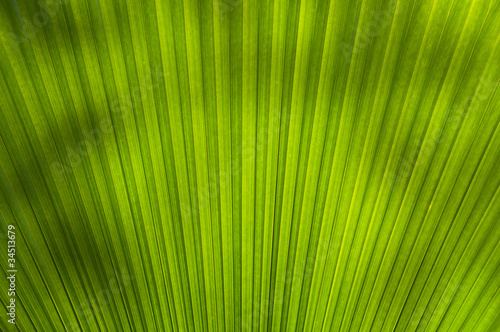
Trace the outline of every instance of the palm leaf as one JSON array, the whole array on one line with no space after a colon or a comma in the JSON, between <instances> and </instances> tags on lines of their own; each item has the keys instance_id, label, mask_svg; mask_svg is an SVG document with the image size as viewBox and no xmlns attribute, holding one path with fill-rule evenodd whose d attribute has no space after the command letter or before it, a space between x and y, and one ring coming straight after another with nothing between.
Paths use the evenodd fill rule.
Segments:
<instances>
[{"instance_id":1,"label":"palm leaf","mask_svg":"<svg viewBox=\"0 0 500 332\"><path fill-rule=\"evenodd\" d=\"M500 80L500 2L483 0L450 1L232 0L88 0L2 1L0 57L0 215L4 280L0 300L8 313L15 299L15 317L3 314L0 330L45 331L500 331L500 102L497 91Z\"/></svg>"}]
</instances>

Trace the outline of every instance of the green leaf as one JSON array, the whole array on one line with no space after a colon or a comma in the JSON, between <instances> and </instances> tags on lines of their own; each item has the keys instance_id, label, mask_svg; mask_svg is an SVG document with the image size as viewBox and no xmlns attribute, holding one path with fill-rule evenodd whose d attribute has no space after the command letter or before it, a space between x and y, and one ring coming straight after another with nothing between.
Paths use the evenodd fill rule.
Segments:
<instances>
[{"instance_id":1,"label":"green leaf","mask_svg":"<svg viewBox=\"0 0 500 332\"><path fill-rule=\"evenodd\" d=\"M462 1L302 0L88 0L13 0L0 4L0 215L1 259L4 280L0 300L5 309L0 330L43 331L500 331L500 96L500 2L491 0Z\"/></svg>"}]
</instances>

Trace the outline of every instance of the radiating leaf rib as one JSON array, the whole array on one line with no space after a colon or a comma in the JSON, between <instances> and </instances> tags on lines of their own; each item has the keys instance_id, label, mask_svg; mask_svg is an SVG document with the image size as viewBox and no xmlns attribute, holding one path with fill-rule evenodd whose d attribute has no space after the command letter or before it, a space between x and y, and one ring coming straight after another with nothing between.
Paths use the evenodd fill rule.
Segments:
<instances>
[{"instance_id":1,"label":"radiating leaf rib","mask_svg":"<svg viewBox=\"0 0 500 332\"><path fill-rule=\"evenodd\" d=\"M254 308L253 300L254 268L255 218L255 174L256 148L257 102L257 58L258 32L257 7L245 0L242 5L243 11L242 70L242 98L245 102L242 106L242 142L241 146L242 164L242 225L241 229L242 243L242 298L250 300L242 302L242 329L247 329L252 326L253 322L252 312Z\"/></svg>"}]
</instances>

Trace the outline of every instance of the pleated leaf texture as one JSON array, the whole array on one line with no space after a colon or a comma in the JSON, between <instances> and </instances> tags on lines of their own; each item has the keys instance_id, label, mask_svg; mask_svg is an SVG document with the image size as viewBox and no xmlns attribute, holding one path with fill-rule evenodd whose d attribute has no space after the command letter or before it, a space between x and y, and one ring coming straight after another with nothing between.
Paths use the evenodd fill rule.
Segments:
<instances>
[{"instance_id":1,"label":"pleated leaf texture","mask_svg":"<svg viewBox=\"0 0 500 332\"><path fill-rule=\"evenodd\" d=\"M500 332L500 91L500 0L470 0L3 0L0 4L0 206L2 331L463 331Z\"/></svg>"}]
</instances>

